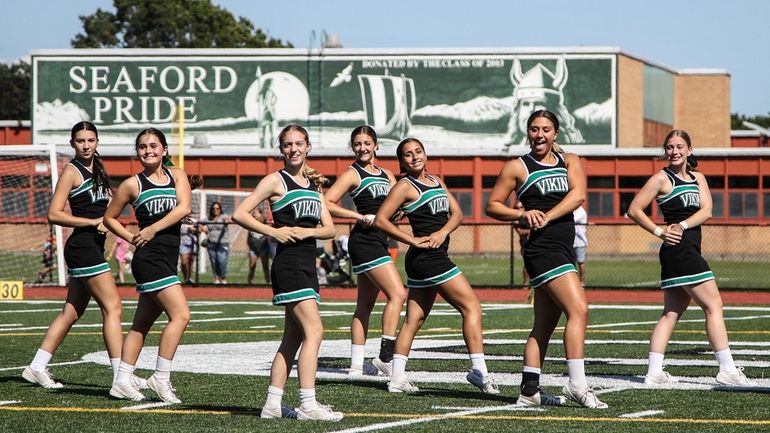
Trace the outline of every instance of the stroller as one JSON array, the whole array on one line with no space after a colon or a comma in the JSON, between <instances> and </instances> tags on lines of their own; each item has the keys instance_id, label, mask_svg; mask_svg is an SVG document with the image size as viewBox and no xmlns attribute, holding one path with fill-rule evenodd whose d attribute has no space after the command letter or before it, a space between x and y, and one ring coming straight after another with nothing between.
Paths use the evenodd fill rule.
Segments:
<instances>
[{"instance_id":1,"label":"stroller","mask_svg":"<svg viewBox=\"0 0 770 433\"><path fill-rule=\"evenodd\" d=\"M350 260L348 252L343 246L342 240L332 240L332 252L330 253L324 250L319 256L321 267L325 272L326 284L335 285L348 285L353 286L356 284L348 271Z\"/></svg>"}]
</instances>

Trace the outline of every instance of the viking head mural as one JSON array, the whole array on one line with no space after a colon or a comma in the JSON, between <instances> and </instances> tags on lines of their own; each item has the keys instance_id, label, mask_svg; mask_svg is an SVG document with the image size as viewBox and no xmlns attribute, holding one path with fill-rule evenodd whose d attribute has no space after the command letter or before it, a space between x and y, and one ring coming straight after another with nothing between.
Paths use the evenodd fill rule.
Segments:
<instances>
[{"instance_id":1,"label":"viking head mural","mask_svg":"<svg viewBox=\"0 0 770 433\"><path fill-rule=\"evenodd\" d=\"M523 73L518 57L513 60L510 76L513 87L513 100L511 117L508 129L508 145L525 144L527 135L526 126L527 119L532 112L536 110L545 109L557 114L561 126L560 137L562 143L583 143L581 132L575 128L574 118L570 113L564 103L563 89L567 83L568 71L565 58L561 57L557 60L554 73L540 63Z\"/></svg>"}]
</instances>

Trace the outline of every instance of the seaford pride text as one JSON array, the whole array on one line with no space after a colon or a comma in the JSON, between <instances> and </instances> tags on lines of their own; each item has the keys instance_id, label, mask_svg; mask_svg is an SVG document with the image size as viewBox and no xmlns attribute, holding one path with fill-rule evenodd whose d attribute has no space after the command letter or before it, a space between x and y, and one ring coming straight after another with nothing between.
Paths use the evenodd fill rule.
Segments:
<instances>
[{"instance_id":1,"label":"seaford pride text","mask_svg":"<svg viewBox=\"0 0 770 433\"><path fill-rule=\"evenodd\" d=\"M181 105L186 121L197 121L197 115L195 111L196 93L228 93L236 87L238 79L235 69L227 66L186 66L182 67L170 65L160 68L156 66L115 67L105 66L74 66L69 69L69 92L77 94L89 93L93 95L94 111L93 122L98 124L106 122L102 119L107 114L114 118L111 123L155 123L172 121L176 114L176 107Z\"/></svg>"}]
</instances>

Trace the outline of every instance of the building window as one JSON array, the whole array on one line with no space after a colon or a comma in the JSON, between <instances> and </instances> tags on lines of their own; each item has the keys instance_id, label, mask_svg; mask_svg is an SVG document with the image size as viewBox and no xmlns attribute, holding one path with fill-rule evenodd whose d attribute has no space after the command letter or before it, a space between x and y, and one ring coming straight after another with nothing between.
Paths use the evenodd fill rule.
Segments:
<instances>
[{"instance_id":1,"label":"building window","mask_svg":"<svg viewBox=\"0 0 770 433\"><path fill-rule=\"evenodd\" d=\"M259 182L263 177L261 176L239 176L239 185L241 189L252 189L256 187ZM205 178L204 181L205 183Z\"/></svg>"},{"instance_id":2,"label":"building window","mask_svg":"<svg viewBox=\"0 0 770 433\"><path fill-rule=\"evenodd\" d=\"M454 196L458 203L462 211L465 218L472 218L474 214L473 211L473 192L471 191L466 192L464 191L459 192L455 191L452 191L452 195Z\"/></svg>"},{"instance_id":3,"label":"building window","mask_svg":"<svg viewBox=\"0 0 770 433\"><path fill-rule=\"evenodd\" d=\"M34 205L34 216L39 217L46 217L48 213L48 208L50 203L51 193L38 191L33 193Z\"/></svg>"},{"instance_id":4,"label":"building window","mask_svg":"<svg viewBox=\"0 0 770 433\"><path fill-rule=\"evenodd\" d=\"M615 178L612 176L589 176L587 179L587 188L615 188Z\"/></svg>"},{"instance_id":5,"label":"building window","mask_svg":"<svg viewBox=\"0 0 770 433\"><path fill-rule=\"evenodd\" d=\"M487 189L492 189L494 186L497 180L498 176L482 176L482 188Z\"/></svg>"},{"instance_id":6,"label":"building window","mask_svg":"<svg viewBox=\"0 0 770 433\"><path fill-rule=\"evenodd\" d=\"M473 176L447 176L443 179L448 189L459 188L473 188Z\"/></svg>"},{"instance_id":7,"label":"building window","mask_svg":"<svg viewBox=\"0 0 770 433\"><path fill-rule=\"evenodd\" d=\"M24 217L29 216L29 196L27 192L21 192L7 191L2 193L2 216L7 217ZM3 176L4 179L10 176Z\"/></svg>"},{"instance_id":8,"label":"building window","mask_svg":"<svg viewBox=\"0 0 770 433\"><path fill-rule=\"evenodd\" d=\"M0 187L5 188L29 188L30 184L30 176L20 175L4 175L0 177Z\"/></svg>"},{"instance_id":9,"label":"building window","mask_svg":"<svg viewBox=\"0 0 770 433\"><path fill-rule=\"evenodd\" d=\"M624 217L627 213L631 203L636 194L632 192L620 192L620 203L619 216ZM652 205L650 204L644 209L644 213L649 216L652 215Z\"/></svg>"},{"instance_id":10,"label":"building window","mask_svg":"<svg viewBox=\"0 0 770 433\"><path fill-rule=\"evenodd\" d=\"M724 191L715 191L711 190L712 202L712 216L715 218L724 218Z\"/></svg>"},{"instance_id":11,"label":"building window","mask_svg":"<svg viewBox=\"0 0 770 433\"><path fill-rule=\"evenodd\" d=\"M759 185L759 180L757 176L728 176L728 182L729 188L744 189L757 189Z\"/></svg>"},{"instance_id":12,"label":"building window","mask_svg":"<svg viewBox=\"0 0 770 433\"><path fill-rule=\"evenodd\" d=\"M724 176L706 176L706 178L708 185L710 189L724 189L725 187L725 180Z\"/></svg>"},{"instance_id":13,"label":"building window","mask_svg":"<svg viewBox=\"0 0 770 433\"><path fill-rule=\"evenodd\" d=\"M236 176L219 176L205 175L203 177L204 183L204 187L207 189L232 188L236 188Z\"/></svg>"},{"instance_id":14,"label":"building window","mask_svg":"<svg viewBox=\"0 0 770 433\"><path fill-rule=\"evenodd\" d=\"M588 192L588 213L589 217L613 217L614 199L614 192Z\"/></svg>"},{"instance_id":15,"label":"building window","mask_svg":"<svg viewBox=\"0 0 770 433\"><path fill-rule=\"evenodd\" d=\"M758 194L755 192L747 192L731 191L728 196L729 205L729 216L732 218L756 218L758 215Z\"/></svg>"},{"instance_id":16,"label":"building window","mask_svg":"<svg viewBox=\"0 0 770 433\"><path fill-rule=\"evenodd\" d=\"M620 176L618 180L619 188L640 190L647 181L649 177L643 176Z\"/></svg>"}]
</instances>

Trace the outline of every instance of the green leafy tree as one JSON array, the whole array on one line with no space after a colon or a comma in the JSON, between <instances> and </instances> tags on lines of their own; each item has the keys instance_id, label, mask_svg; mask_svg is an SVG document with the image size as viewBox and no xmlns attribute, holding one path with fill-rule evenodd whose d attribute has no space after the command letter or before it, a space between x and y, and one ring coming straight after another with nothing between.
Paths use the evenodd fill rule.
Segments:
<instances>
[{"instance_id":1,"label":"green leafy tree","mask_svg":"<svg viewBox=\"0 0 770 433\"><path fill-rule=\"evenodd\" d=\"M0 63L0 101L0 119L5 120L28 120L30 117L30 65L20 60L18 63L7 65L9 64Z\"/></svg>"},{"instance_id":2,"label":"green leafy tree","mask_svg":"<svg viewBox=\"0 0 770 433\"><path fill-rule=\"evenodd\" d=\"M251 21L243 17L236 18L228 11L213 4L208 0L114 0L115 13L98 9L94 14L80 17L83 27L83 33L78 33L71 42L72 48L267 48L292 47L291 43L270 37L260 29L255 29Z\"/></svg>"},{"instance_id":3,"label":"green leafy tree","mask_svg":"<svg viewBox=\"0 0 770 433\"><path fill-rule=\"evenodd\" d=\"M765 116L760 115L754 116L748 116L737 113L731 113L731 130L742 130L749 129L742 124L743 121L747 121L756 124L765 128L770 128L770 112Z\"/></svg>"}]
</instances>

